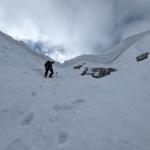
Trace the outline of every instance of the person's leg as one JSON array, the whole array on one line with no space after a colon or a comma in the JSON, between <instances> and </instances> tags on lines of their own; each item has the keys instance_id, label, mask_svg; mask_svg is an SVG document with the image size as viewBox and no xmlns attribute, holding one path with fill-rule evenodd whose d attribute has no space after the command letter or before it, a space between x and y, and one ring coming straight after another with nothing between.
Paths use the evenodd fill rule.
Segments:
<instances>
[{"instance_id":1,"label":"person's leg","mask_svg":"<svg viewBox=\"0 0 150 150\"><path fill-rule=\"evenodd\" d=\"M46 67L45 69L45 77L47 77L48 73L48 69Z\"/></svg>"},{"instance_id":2,"label":"person's leg","mask_svg":"<svg viewBox=\"0 0 150 150\"><path fill-rule=\"evenodd\" d=\"M52 68L51 70L50 68L51 73L50 73L49 77L52 77L53 73L54 73Z\"/></svg>"}]
</instances>

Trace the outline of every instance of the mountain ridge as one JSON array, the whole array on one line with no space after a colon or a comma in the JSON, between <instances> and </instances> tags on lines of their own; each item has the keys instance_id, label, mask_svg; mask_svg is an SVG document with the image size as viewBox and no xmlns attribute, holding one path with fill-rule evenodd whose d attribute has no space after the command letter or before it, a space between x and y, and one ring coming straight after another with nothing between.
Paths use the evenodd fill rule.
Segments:
<instances>
[{"instance_id":1,"label":"mountain ridge","mask_svg":"<svg viewBox=\"0 0 150 150\"><path fill-rule=\"evenodd\" d=\"M82 62L100 63L103 64L109 64L116 60L128 47L132 46L132 45L143 37L149 34L150 34L150 31L146 31L144 32L135 34L128 37L123 40L113 48L111 49L106 53L100 55L90 54L86 54L78 56L69 60L64 61L64 63L60 63L56 61L55 65L57 66L64 67L69 66ZM6 34L0 31L0 33L2 36L4 38L10 41L15 43L20 46L22 46L26 50L33 55L34 55L40 58L41 59L45 60L52 59L44 54L36 52L33 50L29 48L27 44L21 41L18 41L14 39Z\"/></svg>"}]
</instances>

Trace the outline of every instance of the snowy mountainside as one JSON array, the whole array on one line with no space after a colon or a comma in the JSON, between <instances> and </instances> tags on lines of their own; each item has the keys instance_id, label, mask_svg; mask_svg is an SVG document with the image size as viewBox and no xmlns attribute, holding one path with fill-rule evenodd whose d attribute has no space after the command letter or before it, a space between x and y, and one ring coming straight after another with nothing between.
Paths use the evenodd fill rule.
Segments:
<instances>
[{"instance_id":1,"label":"snowy mountainside","mask_svg":"<svg viewBox=\"0 0 150 150\"><path fill-rule=\"evenodd\" d=\"M91 55L93 54L82 55L72 59L64 62L64 66L72 65L81 61L96 63L107 64L111 63L116 60L117 60L117 58L123 54L126 50L137 42L141 40L143 42L140 44L141 46L142 47L138 46L138 49L136 49L136 54L135 53L133 49L131 54L131 56L133 52L134 54L134 58L136 55L137 54L140 54L140 52L138 53L138 50L142 49L140 50L144 49L143 45L144 39L144 37L149 37L150 39L150 31L146 31L146 32L139 33L128 37L123 40L113 48L111 49L106 53L99 55ZM147 48L144 50L150 51L150 50L147 45ZM149 43L147 40L146 43Z\"/></svg>"},{"instance_id":2,"label":"snowy mountainside","mask_svg":"<svg viewBox=\"0 0 150 150\"><path fill-rule=\"evenodd\" d=\"M43 54L40 54L34 51L27 46L24 42L15 40L11 37L0 31L0 48L3 55L0 55L1 61L0 65L2 65L2 66L0 67L5 67L3 64L7 63L6 64L8 68L10 66L7 64L12 64L13 62L13 69L17 67L18 66L23 68L27 66L27 67L31 68L33 66L34 69L34 64L41 65L40 68L44 67L43 66L43 64L46 60L50 59L52 59L47 56ZM56 62L55 64L56 66L60 66L62 65L58 62ZM22 58L23 56L24 58L24 59ZM10 67L12 67L11 65ZM26 61L23 61L24 60ZM27 64L29 65L26 65ZM21 66L22 65L24 66Z\"/></svg>"},{"instance_id":3,"label":"snowy mountainside","mask_svg":"<svg viewBox=\"0 0 150 150\"><path fill-rule=\"evenodd\" d=\"M40 57L26 48L26 46L16 41L4 34L0 32L0 116L0 150L94 150L150 150L150 95L149 91L150 87L150 68L149 70L150 59L148 59L138 63L135 60L136 55L140 54L139 50L144 50L149 48L149 33L132 41L130 46L124 48L122 55L119 52L123 50L118 48L113 54L116 58L116 53L120 55L113 63L105 64L96 63L95 61L85 60L71 61L64 65L54 66L54 71L59 73L54 75L54 79L47 79L43 78L44 69L43 68L43 64L47 58ZM89 76L82 77L80 74L82 70L73 70L74 65L79 62L86 61L86 66L91 67L95 67L108 66L117 68L117 72L113 73L109 76L100 79L96 79Z\"/></svg>"},{"instance_id":4,"label":"snowy mountainside","mask_svg":"<svg viewBox=\"0 0 150 150\"><path fill-rule=\"evenodd\" d=\"M1 61L0 65L4 64L2 63L7 63L7 65L9 64L16 63L12 65L14 65L14 67L22 64L25 61L21 61L25 59L21 57L26 57L25 60L26 58L26 63L30 63L32 59L37 62L39 61L39 62L44 59L48 59L47 57L43 55L39 55L39 54L27 48L27 47L24 43L17 41L12 38L1 32L0 33L0 43L1 53L0 58L1 56Z\"/></svg>"}]
</instances>

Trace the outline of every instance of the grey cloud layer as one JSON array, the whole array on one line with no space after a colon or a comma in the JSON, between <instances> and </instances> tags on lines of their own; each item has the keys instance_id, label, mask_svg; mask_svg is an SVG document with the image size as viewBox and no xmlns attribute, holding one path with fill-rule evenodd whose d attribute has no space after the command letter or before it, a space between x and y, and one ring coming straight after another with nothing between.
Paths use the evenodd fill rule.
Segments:
<instances>
[{"instance_id":1,"label":"grey cloud layer","mask_svg":"<svg viewBox=\"0 0 150 150\"><path fill-rule=\"evenodd\" d=\"M104 49L111 47L119 41L123 37L136 32L144 31L149 29L150 17L150 0L31 0L10 0L0 0L1 5L0 6L0 30L10 34L15 37L19 39L26 39L46 41L50 46L62 46L65 50L65 55L68 55L68 57L72 57L73 54L77 55L85 53L100 53Z\"/></svg>"}]
</instances>

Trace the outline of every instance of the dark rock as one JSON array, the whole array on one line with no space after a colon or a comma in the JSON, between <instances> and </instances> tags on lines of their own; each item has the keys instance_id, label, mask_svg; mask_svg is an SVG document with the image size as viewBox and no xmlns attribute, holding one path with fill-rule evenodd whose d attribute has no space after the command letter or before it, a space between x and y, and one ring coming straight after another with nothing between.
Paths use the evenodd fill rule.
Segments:
<instances>
[{"instance_id":1,"label":"dark rock","mask_svg":"<svg viewBox=\"0 0 150 150\"><path fill-rule=\"evenodd\" d=\"M78 66L74 66L74 69L79 69L83 66L81 65L76 65Z\"/></svg>"},{"instance_id":2,"label":"dark rock","mask_svg":"<svg viewBox=\"0 0 150 150\"><path fill-rule=\"evenodd\" d=\"M86 75L88 70L88 67L85 67L84 71L80 74L83 76Z\"/></svg>"},{"instance_id":3,"label":"dark rock","mask_svg":"<svg viewBox=\"0 0 150 150\"><path fill-rule=\"evenodd\" d=\"M109 67L110 72L116 72L117 70L118 69L110 68Z\"/></svg>"},{"instance_id":4,"label":"dark rock","mask_svg":"<svg viewBox=\"0 0 150 150\"><path fill-rule=\"evenodd\" d=\"M85 69L82 73L81 75L90 75L95 78L99 78L103 77L107 75L110 75L111 72L118 71L116 69L112 68L92 68L90 73L89 71L88 73L88 68L85 68Z\"/></svg>"},{"instance_id":5,"label":"dark rock","mask_svg":"<svg viewBox=\"0 0 150 150\"><path fill-rule=\"evenodd\" d=\"M104 68L92 68L91 71L94 72L102 72L100 71Z\"/></svg>"},{"instance_id":6,"label":"dark rock","mask_svg":"<svg viewBox=\"0 0 150 150\"><path fill-rule=\"evenodd\" d=\"M79 69L83 67L86 63L83 63L81 66L81 64L73 67L73 69Z\"/></svg>"},{"instance_id":7,"label":"dark rock","mask_svg":"<svg viewBox=\"0 0 150 150\"><path fill-rule=\"evenodd\" d=\"M149 53L147 52L145 53L144 53L136 57L137 62L138 61L142 61L148 58Z\"/></svg>"}]
</instances>

